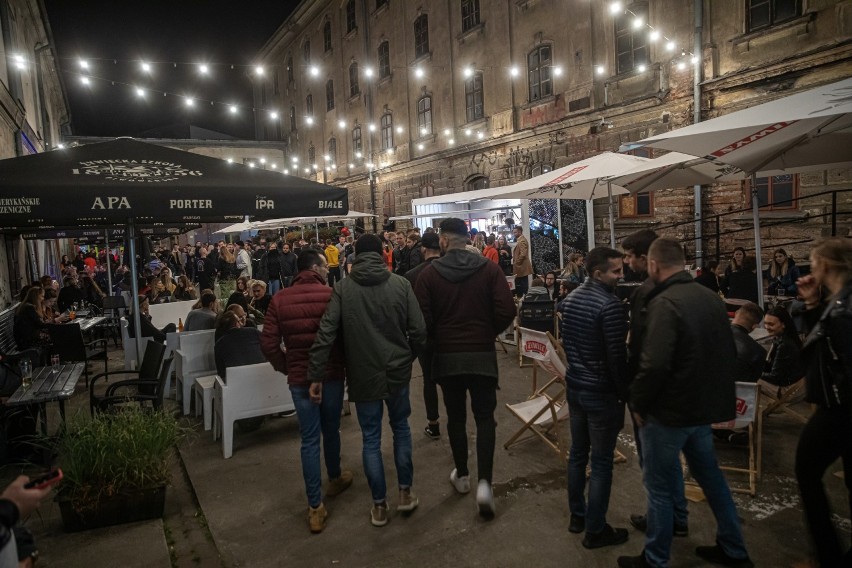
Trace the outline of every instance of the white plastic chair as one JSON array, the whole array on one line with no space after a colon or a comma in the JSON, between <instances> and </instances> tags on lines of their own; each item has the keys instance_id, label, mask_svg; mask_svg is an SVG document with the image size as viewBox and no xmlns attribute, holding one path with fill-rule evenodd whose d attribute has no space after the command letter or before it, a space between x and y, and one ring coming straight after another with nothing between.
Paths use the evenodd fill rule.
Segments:
<instances>
[{"instance_id":1,"label":"white plastic chair","mask_svg":"<svg viewBox=\"0 0 852 568\"><path fill-rule=\"evenodd\" d=\"M182 402L183 415L189 415L192 396L192 388L197 377L216 374L216 368L214 350L215 330L202 330L195 332L185 332L180 334L180 348L175 352L176 362L176 398Z\"/></svg>"},{"instance_id":2,"label":"white plastic chair","mask_svg":"<svg viewBox=\"0 0 852 568\"><path fill-rule=\"evenodd\" d=\"M213 432L214 440L221 436L223 457L227 459L233 455L233 442L234 422L241 419L257 417L296 410L285 376L277 371L267 362L258 364L227 368L227 383L217 376L213 392Z\"/></svg>"}]
</instances>

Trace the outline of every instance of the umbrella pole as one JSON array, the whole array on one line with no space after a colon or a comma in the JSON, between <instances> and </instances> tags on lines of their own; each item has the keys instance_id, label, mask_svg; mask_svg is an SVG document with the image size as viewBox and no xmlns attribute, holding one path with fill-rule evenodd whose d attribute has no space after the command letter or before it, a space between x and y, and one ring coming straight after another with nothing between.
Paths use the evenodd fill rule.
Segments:
<instances>
[{"instance_id":1,"label":"umbrella pole","mask_svg":"<svg viewBox=\"0 0 852 568\"><path fill-rule=\"evenodd\" d=\"M609 180L607 183L607 189L609 212L610 238L611 247L614 249L616 246L616 242L614 222L614 205L612 196L611 183Z\"/></svg>"},{"instance_id":2,"label":"umbrella pole","mask_svg":"<svg viewBox=\"0 0 852 568\"><path fill-rule=\"evenodd\" d=\"M141 319L140 312L138 283L135 239L136 237L134 219L129 217L127 227L127 232L129 239L129 252L131 275L131 283L133 315L133 323L135 331L136 353L136 365L139 366L143 347L141 328Z\"/></svg>"},{"instance_id":3,"label":"umbrella pole","mask_svg":"<svg viewBox=\"0 0 852 568\"><path fill-rule=\"evenodd\" d=\"M757 268L756 275L757 281L758 303L762 310L764 306L763 273L761 246L760 224L759 215L759 204L756 181L756 174L752 172L751 179L752 207L753 209L753 223L755 247L755 259Z\"/></svg>"},{"instance_id":4,"label":"umbrella pole","mask_svg":"<svg viewBox=\"0 0 852 568\"><path fill-rule=\"evenodd\" d=\"M557 198L557 219L558 239L557 239L559 250L559 264L560 270L564 269L563 246L562 224L561 209L561 199Z\"/></svg>"},{"instance_id":5,"label":"umbrella pole","mask_svg":"<svg viewBox=\"0 0 852 568\"><path fill-rule=\"evenodd\" d=\"M111 262L110 258L109 235L109 229L105 229L105 241L106 261L109 292L110 297L113 295L112 274Z\"/></svg>"}]
</instances>

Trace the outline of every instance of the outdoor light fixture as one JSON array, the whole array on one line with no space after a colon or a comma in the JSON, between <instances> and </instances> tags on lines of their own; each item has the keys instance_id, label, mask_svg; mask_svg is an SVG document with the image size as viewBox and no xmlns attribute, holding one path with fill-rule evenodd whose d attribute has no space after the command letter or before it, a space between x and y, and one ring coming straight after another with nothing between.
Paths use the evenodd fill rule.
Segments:
<instances>
[{"instance_id":1,"label":"outdoor light fixture","mask_svg":"<svg viewBox=\"0 0 852 568\"><path fill-rule=\"evenodd\" d=\"M674 51L675 47L675 43L673 41L669 40L666 44L666 50L669 51Z\"/></svg>"},{"instance_id":2,"label":"outdoor light fixture","mask_svg":"<svg viewBox=\"0 0 852 568\"><path fill-rule=\"evenodd\" d=\"M561 76L563 72L563 70L561 66L557 66L553 67L553 72L554 76Z\"/></svg>"},{"instance_id":3,"label":"outdoor light fixture","mask_svg":"<svg viewBox=\"0 0 852 568\"><path fill-rule=\"evenodd\" d=\"M84 85L89 85L90 83L90 81L88 77L83 76L82 78L81 76L81 83Z\"/></svg>"},{"instance_id":4,"label":"outdoor light fixture","mask_svg":"<svg viewBox=\"0 0 852 568\"><path fill-rule=\"evenodd\" d=\"M421 136L425 136L429 133L428 132L427 128L423 127L421 127L420 132Z\"/></svg>"},{"instance_id":5,"label":"outdoor light fixture","mask_svg":"<svg viewBox=\"0 0 852 568\"><path fill-rule=\"evenodd\" d=\"M343 129L344 128L346 127L346 123L344 120L340 120L338 123L339 128Z\"/></svg>"},{"instance_id":6,"label":"outdoor light fixture","mask_svg":"<svg viewBox=\"0 0 852 568\"><path fill-rule=\"evenodd\" d=\"M463 72L464 76L464 77L468 78L472 76L474 72L472 68L470 67L466 67Z\"/></svg>"},{"instance_id":7,"label":"outdoor light fixture","mask_svg":"<svg viewBox=\"0 0 852 568\"><path fill-rule=\"evenodd\" d=\"M282 172L282 173L287 174L289 174L289 169L285 168L284 168Z\"/></svg>"},{"instance_id":8,"label":"outdoor light fixture","mask_svg":"<svg viewBox=\"0 0 852 568\"><path fill-rule=\"evenodd\" d=\"M307 168L304 169L305 173L310 173L310 168L305 167Z\"/></svg>"},{"instance_id":9,"label":"outdoor light fixture","mask_svg":"<svg viewBox=\"0 0 852 568\"><path fill-rule=\"evenodd\" d=\"M238 109L237 109L236 105L230 105L229 108L230 113L232 114L236 114Z\"/></svg>"},{"instance_id":10,"label":"outdoor light fixture","mask_svg":"<svg viewBox=\"0 0 852 568\"><path fill-rule=\"evenodd\" d=\"M313 125L314 123L314 121L313 117L309 116L305 118L307 125Z\"/></svg>"},{"instance_id":11,"label":"outdoor light fixture","mask_svg":"<svg viewBox=\"0 0 852 568\"><path fill-rule=\"evenodd\" d=\"M194 105L194 100L191 98L186 98L185 101L185 105L189 107L195 106Z\"/></svg>"},{"instance_id":12,"label":"outdoor light fixture","mask_svg":"<svg viewBox=\"0 0 852 568\"><path fill-rule=\"evenodd\" d=\"M64 149L65 147L66 146L62 143L61 143L57 145L58 149Z\"/></svg>"},{"instance_id":13,"label":"outdoor light fixture","mask_svg":"<svg viewBox=\"0 0 852 568\"><path fill-rule=\"evenodd\" d=\"M309 72L311 76L316 77L319 75L319 71L318 67L314 66L312 66L309 68Z\"/></svg>"},{"instance_id":14,"label":"outdoor light fixture","mask_svg":"<svg viewBox=\"0 0 852 568\"><path fill-rule=\"evenodd\" d=\"M402 134L403 132L403 128L402 126L398 126L396 127L396 131L398 134Z\"/></svg>"},{"instance_id":15,"label":"outdoor light fixture","mask_svg":"<svg viewBox=\"0 0 852 568\"><path fill-rule=\"evenodd\" d=\"M297 163L298 163L298 158L297 156L293 156L291 159L291 160L294 164Z\"/></svg>"},{"instance_id":16,"label":"outdoor light fixture","mask_svg":"<svg viewBox=\"0 0 852 568\"><path fill-rule=\"evenodd\" d=\"M355 153L355 157L360 159L361 158L363 157L362 151L361 153L360 151Z\"/></svg>"},{"instance_id":17,"label":"outdoor light fixture","mask_svg":"<svg viewBox=\"0 0 852 568\"><path fill-rule=\"evenodd\" d=\"M451 138L448 142L451 146L455 144L455 140Z\"/></svg>"},{"instance_id":18,"label":"outdoor light fixture","mask_svg":"<svg viewBox=\"0 0 852 568\"><path fill-rule=\"evenodd\" d=\"M652 30L649 35L649 39L653 42L657 41L660 37L660 33L656 30Z\"/></svg>"},{"instance_id":19,"label":"outdoor light fixture","mask_svg":"<svg viewBox=\"0 0 852 568\"><path fill-rule=\"evenodd\" d=\"M317 164L312 164L312 166L311 166L313 170L318 170L318 168Z\"/></svg>"},{"instance_id":20,"label":"outdoor light fixture","mask_svg":"<svg viewBox=\"0 0 852 568\"><path fill-rule=\"evenodd\" d=\"M632 27L637 30L641 28L643 24L643 22L642 18L638 17L637 17L633 20L632 25Z\"/></svg>"},{"instance_id":21,"label":"outdoor light fixture","mask_svg":"<svg viewBox=\"0 0 852 568\"><path fill-rule=\"evenodd\" d=\"M15 64L18 69L22 70L26 68L26 62L23 56L19 54L17 54L13 56L15 63Z\"/></svg>"},{"instance_id":22,"label":"outdoor light fixture","mask_svg":"<svg viewBox=\"0 0 852 568\"><path fill-rule=\"evenodd\" d=\"M605 74L605 67L602 65L598 65L595 70L598 75L602 75Z\"/></svg>"},{"instance_id":23,"label":"outdoor light fixture","mask_svg":"<svg viewBox=\"0 0 852 568\"><path fill-rule=\"evenodd\" d=\"M366 165L369 169L373 169L374 168L374 164L372 162L368 162Z\"/></svg>"},{"instance_id":24,"label":"outdoor light fixture","mask_svg":"<svg viewBox=\"0 0 852 568\"><path fill-rule=\"evenodd\" d=\"M265 73L263 66L256 66L255 69L255 73L259 76L260 76L264 75L264 71Z\"/></svg>"},{"instance_id":25,"label":"outdoor light fixture","mask_svg":"<svg viewBox=\"0 0 852 568\"><path fill-rule=\"evenodd\" d=\"M335 163L332 163L330 167L333 169L336 169L337 167Z\"/></svg>"},{"instance_id":26,"label":"outdoor light fixture","mask_svg":"<svg viewBox=\"0 0 852 568\"><path fill-rule=\"evenodd\" d=\"M370 132L375 132L376 128L375 124L372 124L372 123L368 125L368 128Z\"/></svg>"},{"instance_id":27,"label":"outdoor light fixture","mask_svg":"<svg viewBox=\"0 0 852 568\"><path fill-rule=\"evenodd\" d=\"M483 132L478 132L477 135L478 139L483 140L485 136Z\"/></svg>"},{"instance_id":28,"label":"outdoor light fixture","mask_svg":"<svg viewBox=\"0 0 852 568\"><path fill-rule=\"evenodd\" d=\"M615 15L622 11L622 6L620 2L612 2L609 7L609 9L610 13Z\"/></svg>"},{"instance_id":29,"label":"outdoor light fixture","mask_svg":"<svg viewBox=\"0 0 852 568\"><path fill-rule=\"evenodd\" d=\"M466 129L465 131L465 135L467 136L471 136L472 132L472 130L470 129Z\"/></svg>"},{"instance_id":30,"label":"outdoor light fixture","mask_svg":"<svg viewBox=\"0 0 852 568\"><path fill-rule=\"evenodd\" d=\"M691 59L691 63L693 64L697 64L699 61L699 60L698 56L694 55L693 55Z\"/></svg>"},{"instance_id":31,"label":"outdoor light fixture","mask_svg":"<svg viewBox=\"0 0 852 568\"><path fill-rule=\"evenodd\" d=\"M391 155L393 155L394 151L394 149L392 148L387 148L386 150L386 154Z\"/></svg>"},{"instance_id":32,"label":"outdoor light fixture","mask_svg":"<svg viewBox=\"0 0 852 568\"><path fill-rule=\"evenodd\" d=\"M271 163L270 166L271 169L277 169L277 165L275 163Z\"/></svg>"},{"instance_id":33,"label":"outdoor light fixture","mask_svg":"<svg viewBox=\"0 0 852 568\"><path fill-rule=\"evenodd\" d=\"M324 160L326 161L330 161L330 156L327 154L323 156Z\"/></svg>"},{"instance_id":34,"label":"outdoor light fixture","mask_svg":"<svg viewBox=\"0 0 852 568\"><path fill-rule=\"evenodd\" d=\"M513 77L517 77L519 74L520 73L518 67L514 66L510 68L510 75Z\"/></svg>"},{"instance_id":35,"label":"outdoor light fixture","mask_svg":"<svg viewBox=\"0 0 852 568\"><path fill-rule=\"evenodd\" d=\"M256 165L252 162L249 162L248 165L249 168L254 168L255 166Z\"/></svg>"},{"instance_id":36,"label":"outdoor light fixture","mask_svg":"<svg viewBox=\"0 0 852 568\"><path fill-rule=\"evenodd\" d=\"M209 67L205 64L201 64L199 67L199 72L202 74L208 74L209 72Z\"/></svg>"},{"instance_id":37,"label":"outdoor light fixture","mask_svg":"<svg viewBox=\"0 0 852 568\"><path fill-rule=\"evenodd\" d=\"M417 67L415 70L415 76L419 78L421 78L424 76L424 72L421 68Z\"/></svg>"},{"instance_id":38,"label":"outdoor light fixture","mask_svg":"<svg viewBox=\"0 0 852 568\"><path fill-rule=\"evenodd\" d=\"M79 66L83 69L89 69L89 65L87 61L81 59L79 62Z\"/></svg>"},{"instance_id":39,"label":"outdoor light fixture","mask_svg":"<svg viewBox=\"0 0 852 568\"><path fill-rule=\"evenodd\" d=\"M421 143L422 144L418 144L417 147L418 150L422 150L424 149L424 145Z\"/></svg>"},{"instance_id":40,"label":"outdoor light fixture","mask_svg":"<svg viewBox=\"0 0 852 568\"><path fill-rule=\"evenodd\" d=\"M142 61L141 66L142 71L146 72L150 72L151 71L151 67L149 63L145 62L143 62Z\"/></svg>"},{"instance_id":41,"label":"outdoor light fixture","mask_svg":"<svg viewBox=\"0 0 852 568\"><path fill-rule=\"evenodd\" d=\"M326 166L325 170L328 172L332 171L331 170L331 167L330 166Z\"/></svg>"},{"instance_id":42,"label":"outdoor light fixture","mask_svg":"<svg viewBox=\"0 0 852 568\"><path fill-rule=\"evenodd\" d=\"M444 128L443 133L445 136L449 136L451 132L449 129L445 129Z\"/></svg>"},{"instance_id":43,"label":"outdoor light fixture","mask_svg":"<svg viewBox=\"0 0 852 568\"><path fill-rule=\"evenodd\" d=\"M259 161L261 164L265 164L266 163L266 159L264 158L260 158Z\"/></svg>"},{"instance_id":44,"label":"outdoor light fixture","mask_svg":"<svg viewBox=\"0 0 852 568\"><path fill-rule=\"evenodd\" d=\"M233 159L229 157L229 158L226 159L227 163L233 163Z\"/></svg>"},{"instance_id":45,"label":"outdoor light fixture","mask_svg":"<svg viewBox=\"0 0 852 568\"><path fill-rule=\"evenodd\" d=\"M144 89L140 88L141 87L136 87L136 95L139 97L144 97L145 93Z\"/></svg>"},{"instance_id":46,"label":"outdoor light fixture","mask_svg":"<svg viewBox=\"0 0 852 568\"><path fill-rule=\"evenodd\" d=\"M274 120L278 119L278 113L274 111L273 111L269 113L270 119Z\"/></svg>"},{"instance_id":47,"label":"outdoor light fixture","mask_svg":"<svg viewBox=\"0 0 852 568\"><path fill-rule=\"evenodd\" d=\"M682 70L686 69L686 65L683 61L679 61L676 66L678 70L682 71Z\"/></svg>"},{"instance_id":48,"label":"outdoor light fixture","mask_svg":"<svg viewBox=\"0 0 852 568\"><path fill-rule=\"evenodd\" d=\"M373 75L373 69L370 67L365 67L364 69L364 73L366 77L371 78Z\"/></svg>"},{"instance_id":49,"label":"outdoor light fixture","mask_svg":"<svg viewBox=\"0 0 852 568\"><path fill-rule=\"evenodd\" d=\"M646 65L642 64L641 64L637 67L637 71L640 73L644 73L647 69Z\"/></svg>"}]
</instances>

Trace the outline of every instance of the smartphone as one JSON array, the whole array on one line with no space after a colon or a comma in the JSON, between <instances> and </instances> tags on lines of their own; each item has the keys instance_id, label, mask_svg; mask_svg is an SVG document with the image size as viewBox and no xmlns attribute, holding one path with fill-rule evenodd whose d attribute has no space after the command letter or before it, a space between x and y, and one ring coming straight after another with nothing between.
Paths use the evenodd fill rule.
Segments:
<instances>
[{"instance_id":1,"label":"smartphone","mask_svg":"<svg viewBox=\"0 0 852 568\"><path fill-rule=\"evenodd\" d=\"M57 468L46 473L38 477L32 479L24 485L24 489L42 489L57 483L63 478L62 470Z\"/></svg>"}]
</instances>

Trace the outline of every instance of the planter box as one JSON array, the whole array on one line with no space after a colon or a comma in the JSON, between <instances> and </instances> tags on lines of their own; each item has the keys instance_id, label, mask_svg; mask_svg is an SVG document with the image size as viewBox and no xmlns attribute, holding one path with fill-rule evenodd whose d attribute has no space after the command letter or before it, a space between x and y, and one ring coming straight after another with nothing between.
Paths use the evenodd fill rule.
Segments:
<instances>
[{"instance_id":1,"label":"planter box","mask_svg":"<svg viewBox=\"0 0 852 568\"><path fill-rule=\"evenodd\" d=\"M77 511L68 498L57 498L65 532L75 532L108 526L158 518L162 517L164 509L166 486L158 488L119 494L109 497L104 497L91 506Z\"/></svg>"}]
</instances>

